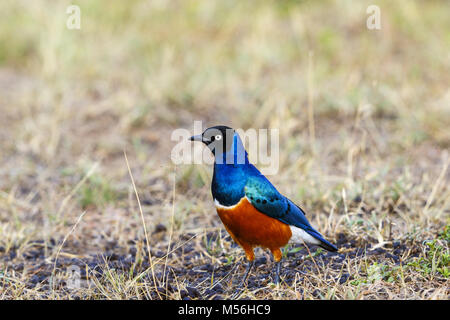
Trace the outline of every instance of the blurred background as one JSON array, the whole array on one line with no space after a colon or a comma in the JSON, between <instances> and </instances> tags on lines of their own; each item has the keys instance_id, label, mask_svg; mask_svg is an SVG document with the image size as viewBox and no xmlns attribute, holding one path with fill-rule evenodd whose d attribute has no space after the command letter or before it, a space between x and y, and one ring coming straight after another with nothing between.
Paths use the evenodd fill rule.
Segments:
<instances>
[{"instance_id":1,"label":"blurred background","mask_svg":"<svg viewBox=\"0 0 450 320\"><path fill-rule=\"evenodd\" d=\"M170 160L171 132L177 128L193 129L193 120L203 121L205 127L220 124L242 129L276 128L280 130L280 171L270 179L281 191L307 208L311 222L331 238L339 231L358 239L371 237L381 242L412 235L425 238L449 223L448 152L450 145L450 3L445 0L376 1L381 13L381 30L369 30L365 24L371 13L365 12L372 1L327 0L321 1L236 1L175 1L49 1L1 0L0 5L0 245L6 253L11 248L24 248L30 239L61 240L70 230L82 212L87 212L71 237L75 244L66 251L81 255L103 250L103 239L113 240L125 247L130 239L143 239L143 231L123 152L126 150L141 199L149 233L159 228L173 229L174 233L199 232L220 226L209 195L211 167L198 165L174 166ZM75 4L81 9L80 29L67 29L67 6ZM372 220L362 219L349 202L355 200L355 208L363 201ZM176 205L172 208L174 181ZM46 257L56 254L50 249Z\"/></svg>"}]
</instances>

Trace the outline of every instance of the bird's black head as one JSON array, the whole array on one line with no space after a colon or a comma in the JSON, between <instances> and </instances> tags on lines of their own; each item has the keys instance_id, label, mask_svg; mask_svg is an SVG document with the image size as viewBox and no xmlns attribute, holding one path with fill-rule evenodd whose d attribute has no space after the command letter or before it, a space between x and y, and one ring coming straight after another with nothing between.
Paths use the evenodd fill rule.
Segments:
<instances>
[{"instance_id":1,"label":"bird's black head","mask_svg":"<svg viewBox=\"0 0 450 320\"><path fill-rule=\"evenodd\" d=\"M200 141L204 143L211 151L214 155L218 155L226 152L231 149L232 144L235 131L231 128L227 126L220 125L212 127L206 129L202 134L190 137L190 140L195 141Z\"/></svg>"}]
</instances>

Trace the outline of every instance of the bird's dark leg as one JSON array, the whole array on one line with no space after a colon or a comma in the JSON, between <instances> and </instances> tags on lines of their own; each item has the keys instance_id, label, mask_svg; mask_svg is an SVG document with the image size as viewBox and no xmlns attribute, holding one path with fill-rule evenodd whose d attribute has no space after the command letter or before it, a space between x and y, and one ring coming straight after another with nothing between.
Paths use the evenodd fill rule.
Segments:
<instances>
[{"instance_id":1,"label":"bird's dark leg","mask_svg":"<svg viewBox=\"0 0 450 320\"><path fill-rule=\"evenodd\" d=\"M240 244L244 250L248 263L246 270L241 282L241 288L243 288L244 287L248 276L253 266L255 257L254 255L253 248L252 246L241 242Z\"/></svg>"},{"instance_id":2,"label":"bird's dark leg","mask_svg":"<svg viewBox=\"0 0 450 320\"><path fill-rule=\"evenodd\" d=\"M242 279L241 283L241 287L245 286L246 282L246 281L251 270L254 264L254 260L252 260L248 262L245 273Z\"/></svg>"},{"instance_id":3,"label":"bird's dark leg","mask_svg":"<svg viewBox=\"0 0 450 320\"><path fill-rule=\"evenodd\" d=\"M274 281L276 285L278 285L280 281L279 282L280 276L281 260L275 263L275 281Z\"/></svg>"},{"instance_id":4,"label":"bird's dark leg","mask_svg":"<svg viewBox=\"0 0 450 320\"><path fill-rule=\"evenodd\" d=\"M236 290L236 291L232 297L232 299L236 299L245 291L246 285L246 281L252 268L254 264L254 260L252 259L253 260L248 260L248 262L245 273L243 277L239 287Z\"/></svg>"},{"instance_id":5,"label":"bird's dark leg","mask_svg":"<svg viewBox=\"0 0 450 320\"><path fill-rule=\"evenodd\" d=\"M275 261L275 277L274 282L277 286L279 284L280 280L280 273L282 254L280 248L276 248L271 250L272 253Z\"/></svg>"}]
</instances>

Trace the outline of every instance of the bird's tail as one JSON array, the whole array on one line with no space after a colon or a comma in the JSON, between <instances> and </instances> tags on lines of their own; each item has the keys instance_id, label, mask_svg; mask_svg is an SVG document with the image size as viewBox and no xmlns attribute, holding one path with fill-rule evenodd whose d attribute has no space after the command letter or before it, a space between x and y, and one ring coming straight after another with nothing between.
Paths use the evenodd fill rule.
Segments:
<instances>
[{"instance_id":1,"label":"bird's tail","mask_svg":"<svg viewBox=\"0 0 450 320\"><path fill-rule=\"evenodd\" d=\"M334 245L325 239L324 239L322 235L313 229L311 230L306 230L310 235L319 241L318 246L319 246L329 251L334 252L338 251L338 248Z\"/></svg>"}]
</instances>

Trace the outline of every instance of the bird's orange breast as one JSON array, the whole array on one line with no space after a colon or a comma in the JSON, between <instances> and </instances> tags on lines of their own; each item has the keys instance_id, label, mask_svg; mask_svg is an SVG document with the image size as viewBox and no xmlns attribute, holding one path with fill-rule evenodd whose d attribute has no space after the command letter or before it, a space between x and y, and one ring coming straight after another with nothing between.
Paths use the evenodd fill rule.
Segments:
<instances>
[{"instance_id":1,"label":"bird's orange breast","mask_svg":"<svg viewBox=\"0 0 450 320\"><path fill-rule=\"evenodd\" d=\"M275 250L286 245L291 237L292 233L289 225L260 212L250 203L246 197L243 197L237 205L230 207L226 207L216 204L216 209L221 220L232 237L237 243L244 247L248 246L252 247L259 246Z\"/></svg>"}]
</instances>

